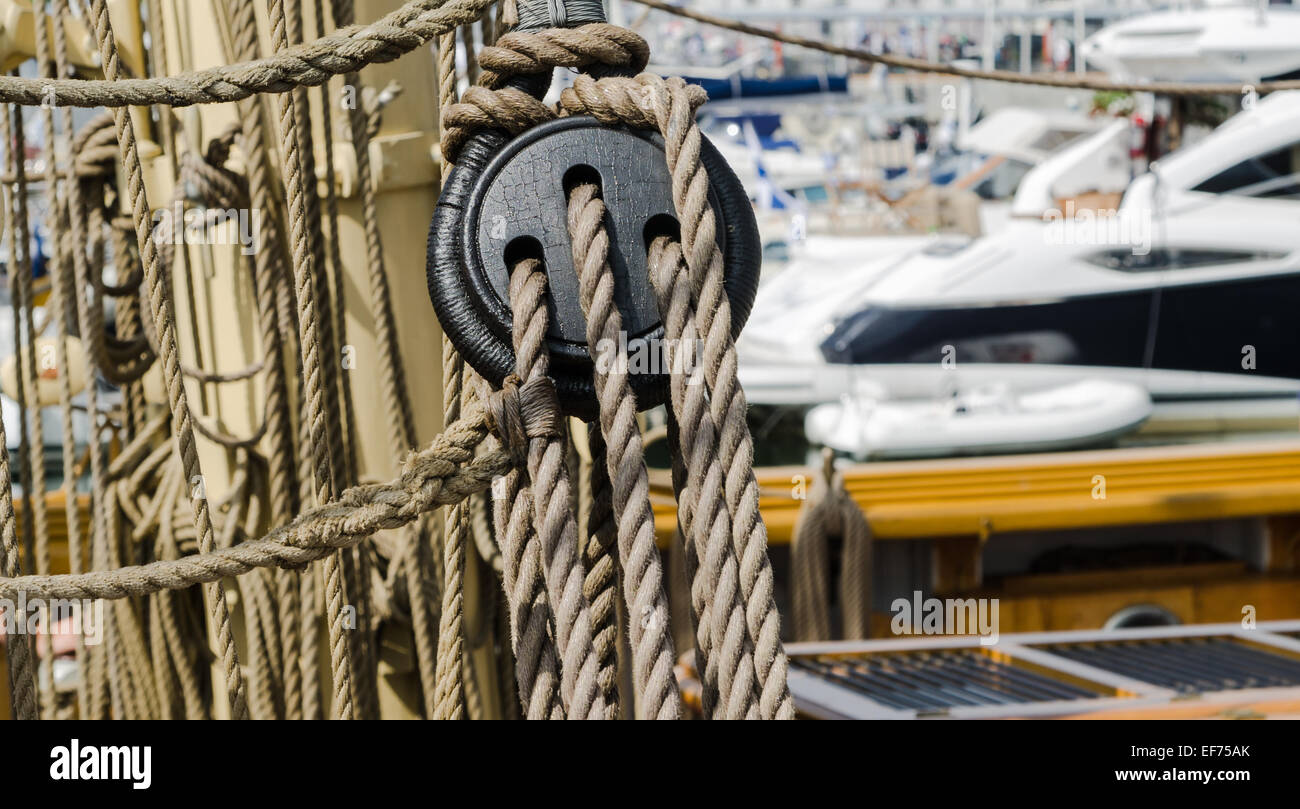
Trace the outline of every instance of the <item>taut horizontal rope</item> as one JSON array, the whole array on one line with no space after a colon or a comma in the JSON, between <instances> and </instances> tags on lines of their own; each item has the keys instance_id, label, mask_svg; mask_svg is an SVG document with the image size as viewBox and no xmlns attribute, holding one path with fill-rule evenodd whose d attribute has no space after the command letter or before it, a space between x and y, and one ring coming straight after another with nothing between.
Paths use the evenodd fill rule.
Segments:
<instances>
[{"instance_id":1,"label":"taut horizontal rope","mask_svg":"<svg viewBox=\"0 0 1300 809\"><path fill-rule=\"evenodd\" d=\"M0 599L49 599L120 598L215 581L224 577L241 575L256 567L296 567L322 558L338 548L350 547L377 531L402 526L435 507L455 503L487 488L495 477L502 475L518 462L517 456L501 448L473 454L490 431L482 409L475 409L443 432L427 448L408 454L398 478L388 483L355 486L343 492L338 500L306 511L295 520L260 539L198 555L76 575L0 577Z\"/></svg>"},{"instance_id":2,"label":"taut horizontal rope","mask_svg":"<svg viewBox=\"0 0 1300 809\"><path fill-rule=\"evenodd\" d=\"M495 0L412 0L373 24L348 26L320 39L285 49L271 57L151 79L88 80L0 77L0 102L34 105L89 107L116 107L161 104L176 107L195 104L237 101L262 92L284 92L298 86L317 86L332 76L356 71L365 65L393 61L443 33L479 19Z\"/></svg>"},{"instance_id":3,"label":"taut horizontal rope","mask_svg":"<svg viewBox=\"0 0 1300 809\"><path fill-rule=\"evenodd\" d=\"M967 68L910 57L881 54L858 48L845 47L699 12L657 0L631 0L647 7L721 28L809 49L917 72L927 72L966 78L1072 89L1103 91L1140 92L1182 96L1239 95L1248 86L1259 94L1300 88L1300 79L1252 83L1113 82L1109 80L1047 74L1025 74L1007 70L990 70Z\"/></svg>"}]
</instances>

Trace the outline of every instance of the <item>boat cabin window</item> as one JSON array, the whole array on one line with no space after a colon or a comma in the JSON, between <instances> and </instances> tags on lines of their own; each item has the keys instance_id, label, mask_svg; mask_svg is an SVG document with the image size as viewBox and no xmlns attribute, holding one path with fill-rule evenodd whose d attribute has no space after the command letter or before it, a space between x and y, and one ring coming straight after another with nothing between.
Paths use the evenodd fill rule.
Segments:
<instances>
[{"instance_id":1,"label":"boat cabin window","mask_svg":"<svg viewBox=\"0 0 1300 809\"><path fill-rule=\"evenodd\" d=\"M1281 252L1188 248L1153 248L1145 254L1135 254L1131 248L1117 248L1096 253L1087 257L1088 262L1107 269L1135 273L1164 270L1190 269L1209 266L1281 259L1287 254Z\"/></svg>"},{"instance_id":2,"label":"boat cabin window","mask_svg":"<svg viewBox=\"0 0 1300 809\"><path fill-rule=\"evenodd\" d=\"M1217 194L1231 194L1255 197L1293 199L1300 199L1300 143L1295 143L1281 149L1245 160L1196 185L1193 190Z\"/></svg>"}]
</instances>

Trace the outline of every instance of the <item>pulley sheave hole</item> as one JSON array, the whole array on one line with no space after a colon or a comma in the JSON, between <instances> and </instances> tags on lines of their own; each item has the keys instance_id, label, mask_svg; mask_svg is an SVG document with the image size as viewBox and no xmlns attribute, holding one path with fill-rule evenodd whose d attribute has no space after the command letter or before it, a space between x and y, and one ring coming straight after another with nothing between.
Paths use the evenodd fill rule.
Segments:
<instances>
[{"instance_id":1,"label":"pulley sheave hole","mask_svg":"<svg viewBox=\"0 0 1300 809\"><path fill-rule=\"evenodd\" d=\"M524 256L541 258L547 277L551 368L565 413L589 419L596 415L592 361L586 346L586 324L580 303L567 222L568 192L580 182L597 182L606 210L605 226L610 240L610 264L615 276L615 298L629 342L662 337L662 326L647 267L647 238L678 231L671 182L660 137L655 133L604 126L591 117L581 116L550 121L508 141L499 131L483 131L469 139L446 183L430 226L427 270L430 294L444 329L469 364L495 386L514 370L508 278L513 262ZM757 285L761 250L753 211L743 187L714 147L704 140L701 159L710 177L709 200L718 223L717 238L724 255L733 334L738 334L750 310ZM666 376L636 372L628 377L642 410L665 399Z\"/></svg>"}]
</instances>

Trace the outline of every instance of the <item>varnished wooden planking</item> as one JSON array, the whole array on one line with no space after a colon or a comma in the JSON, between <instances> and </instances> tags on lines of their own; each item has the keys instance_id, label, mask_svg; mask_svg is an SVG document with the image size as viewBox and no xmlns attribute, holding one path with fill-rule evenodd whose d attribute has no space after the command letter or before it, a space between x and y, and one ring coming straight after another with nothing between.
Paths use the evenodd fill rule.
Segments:
<instances>
[{"instance_id":1,"label":"varnished wooden planking","mask_svg":"<svg viewBox=\"0 0 1300 809\"><path fill-rule=\"evenodd\" d=\"M1294 513L1300 500L1300 442L1290 440L1271 444L1226 443L993 457L858 464L845 468L846 488L864 511L877 539L902 539L985 535L1011 531L1052 530ZM760 506L772 543L788 543L802 501L800 481L809 486L816 471L796 466L756 469L761 492ZM651 477L657 531L662 543L669 539L675 525L675 509L667 472L656 469Z\"/></svg>"}]
</instances>

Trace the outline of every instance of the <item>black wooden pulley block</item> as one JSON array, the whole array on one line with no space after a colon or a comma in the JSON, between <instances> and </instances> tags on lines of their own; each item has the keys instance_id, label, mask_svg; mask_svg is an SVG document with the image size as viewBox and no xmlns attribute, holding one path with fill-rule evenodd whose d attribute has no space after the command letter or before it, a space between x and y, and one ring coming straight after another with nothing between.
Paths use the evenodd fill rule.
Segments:
<instances>
[{"instance_id":1,"label":"black wooden pulley block","mask_svg":"<svg viewBox=\"0 0 1300 809\"><path fill-rule=\"evenodd\" d=\"M592 420L597 414L593 373L567 224L568 189L581 182L598 182L605 207L617 307L621 313L629 353L653 360L629 363L629 381L643 410L666 400L669 371L690 367L657 352L691 350L667 346L647 268L647 249L653 237L679 232L661 136L650 132L602 125L591 117L576 116L545 123L511 139L496 129L480 131L467 142L445 184L429 229L427 275L430 296L444 331L471 367L496 387L515 369L508 290L510 269L520 258L540 258L547 276L551 370L564 414ZM744 188L718 151L705 139L701 157L710 179L709 199L717 221L717 238L725 259L725 286L730 302L733 338L738 335L751 309L759 278L761 246L753 210Z\"/></svg>"}]
</instances>

